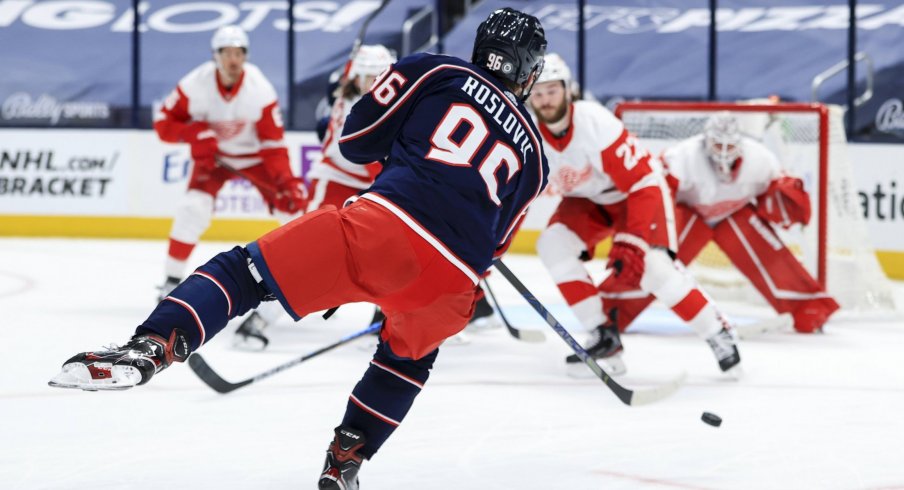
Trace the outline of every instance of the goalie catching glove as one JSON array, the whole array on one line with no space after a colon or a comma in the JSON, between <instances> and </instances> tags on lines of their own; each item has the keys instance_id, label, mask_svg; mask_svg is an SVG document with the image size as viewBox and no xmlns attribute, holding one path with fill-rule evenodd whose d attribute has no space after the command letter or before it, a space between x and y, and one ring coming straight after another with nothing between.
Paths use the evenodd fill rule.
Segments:
<instances>
[{"instance_id":1,"label":"goalie catching glove","mask_svg":"<svg viewBox=\"0 0 904 490\"><path fill-rule=\"evenodd\" d=\"M613 269L616 283L622 286L632 288L639 287L645 268L645 257L648 247L645 241L633 235L625 233L617 233L613 239L613 244L609 254L607 268Z\"/></svg>"},{"instance_id":2,"label":"goalie catching glove","mask_svg":"<svg viewBox=\"0 0 904 490\"><path fill-rule=\"evenodd\" d=\"M786 229L797 223L804 225L808 224L811 216L811 207L808 193L804 189L802 179L785 176L773 181L767 190L757 198L757 213L765 220L780 225Z\"/></svg>"}]
</instances>

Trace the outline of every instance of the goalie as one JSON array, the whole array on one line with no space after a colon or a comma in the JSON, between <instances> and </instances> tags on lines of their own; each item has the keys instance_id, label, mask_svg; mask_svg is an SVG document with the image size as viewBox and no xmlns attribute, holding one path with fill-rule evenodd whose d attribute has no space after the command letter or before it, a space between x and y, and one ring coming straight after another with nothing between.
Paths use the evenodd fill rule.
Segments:
<instances>
[{"instance_id":1,"label":"goalie","mask_svg":"<svg viewBox=\"0 0 904 490\"><path fill-rule=\"evenodd\" d=\"M818 332L839 305L809 273L782 242L772 227L779 226L787 229L796 224L807 225L811 216L810 200L801 179L784 174L775 155L755 139L742 135L736 118L728 112L721 112L708 119L703 133L683 141L663 152L662 161L667 168L669 184L675 193L677 227L679 235L678 260L689 265L710 241L714 241L740 272L744 274L776 311L792 315L795 330L802 333ZM648 295L639 296L630 291L606 295L606 303L619 311L619 328L623 330L654 299Z\"/></svg>"}]
</instances>

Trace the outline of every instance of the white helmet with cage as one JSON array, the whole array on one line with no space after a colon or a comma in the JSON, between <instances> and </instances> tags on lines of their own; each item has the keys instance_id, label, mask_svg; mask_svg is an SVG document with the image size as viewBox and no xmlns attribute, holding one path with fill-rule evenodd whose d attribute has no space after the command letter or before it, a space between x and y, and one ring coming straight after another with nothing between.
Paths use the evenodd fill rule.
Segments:
<instances>
[{"instance_id":1,"label":"white helmet with cage","mask_svg":"<svg viewBox=\"0 0 904 490\"><path fill-rule=\"evenodd\" d=\"M236 47L243 48L247 51L249 47L249 40L245 31L240 27L236 25L227 25L219 28L214 34L211 40L211 47L214 52L217 52L221 49L227 47Z\"/></svg>"},{"instance_id":2,"label":"white helmet with cage","mask_svg":"<svg viewBox=\"0 0 904 490\"><path fill-rule=\"evenodd\" d=\"M733 181L737 170L736 165L742 157L741 142L741 134L737 118L727 111L723 111L711 116L707 121L704 128L704 147L708 157L720 179L724 181Z\"/></svg>"},{"instance_id":3,"label":"white helmet with cage","mask_svg":"<svg viewBox=\"0 0 904 490\"><path fill-rule=\"evenodd\" d=\"M391 51L382 45L362 45L356 54L349 69L348 77L351 79L358 77L375 76L379 75L397 60Z\"/></svg>"},{"instance_id":4,"label":"white helmet with cage","mask_svg":"<svg viewBox=\"0 0 904 490\"><path fill-rule=\"evenodd\" d=\"M572 81L572 74L567 64L561 56L556 53L549 53L544 56L544 64L542 72L536 82L537 84L554 81L563 81L566 87L570 89Z\"/></svg>"}]
</instances>

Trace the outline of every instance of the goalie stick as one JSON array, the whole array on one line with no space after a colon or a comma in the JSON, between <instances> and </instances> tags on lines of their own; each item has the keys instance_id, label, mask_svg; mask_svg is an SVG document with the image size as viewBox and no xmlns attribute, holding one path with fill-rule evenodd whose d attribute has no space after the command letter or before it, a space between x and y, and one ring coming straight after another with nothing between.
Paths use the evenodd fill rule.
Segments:
<instances>
[{"instance_id":1,"label":"goalie stick","mask_svg":"<svg viewBox=\"0 0 904 490\"><path fill-rule=\"evenodd\" d=\"M545 342L545 335L541 332L537 330L524 330L514 327L508 320L502 310L502 308L489 285L488 281L484 278L483 283L483 287L494 304L495 308L503 322L510 335L515 338L527 342Z\"/></svg>"},{"instance_id":2,"label":"goalie stick","mask_svg":"<svg viewBox=\"0 0 904 490\"><path fill-rule=\"evenodd\" d=\"M575 353L614 394L620 400L626 405L635 406L652 403L672 395L682 386L686 377L686 373L682 373L674 379L662 385L653 388L632 390L624 387L614 380L599 365L580 345L511 271L500 259L493 264L500 272L544 319Z\"/></svg>"},{"instance_id":3,"label":"goalie stick","mask_svg":"<svg viewBox=\"0 0 904 490\"><path fill-rule=\"evenodd\" d=\"M219 393L226 394L255 382L265 379L278 373L363 336L373 333L380 329L382 322L376 322L364 329L345 336L335 342L309 353L284 363L250 378L234 383L227 381L214 371L206 361L198 354L193 354L188 358L188 363L193 372L207 385Z\"/></svg>"}]
</instances>

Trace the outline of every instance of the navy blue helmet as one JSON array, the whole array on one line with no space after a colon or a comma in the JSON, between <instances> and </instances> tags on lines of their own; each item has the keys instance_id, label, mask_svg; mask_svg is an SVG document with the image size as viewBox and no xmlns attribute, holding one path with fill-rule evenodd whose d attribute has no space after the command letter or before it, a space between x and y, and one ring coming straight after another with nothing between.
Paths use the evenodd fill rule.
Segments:
<instances>
[{"instance_id":1,"label":"navy blue helmet","mask_svg":"<svg viewBox=\"0 0 904 490\"><path fill-rule=\"evenodd\" d=\"M523 86L533 72L538 77L542 69L547 43L542 25L536 17L507 7L495 11L478 27L472 57L472 62L501 78ZM522 97L526 97L530 87L525 87Z\"/></svg>"}]
</instances>

